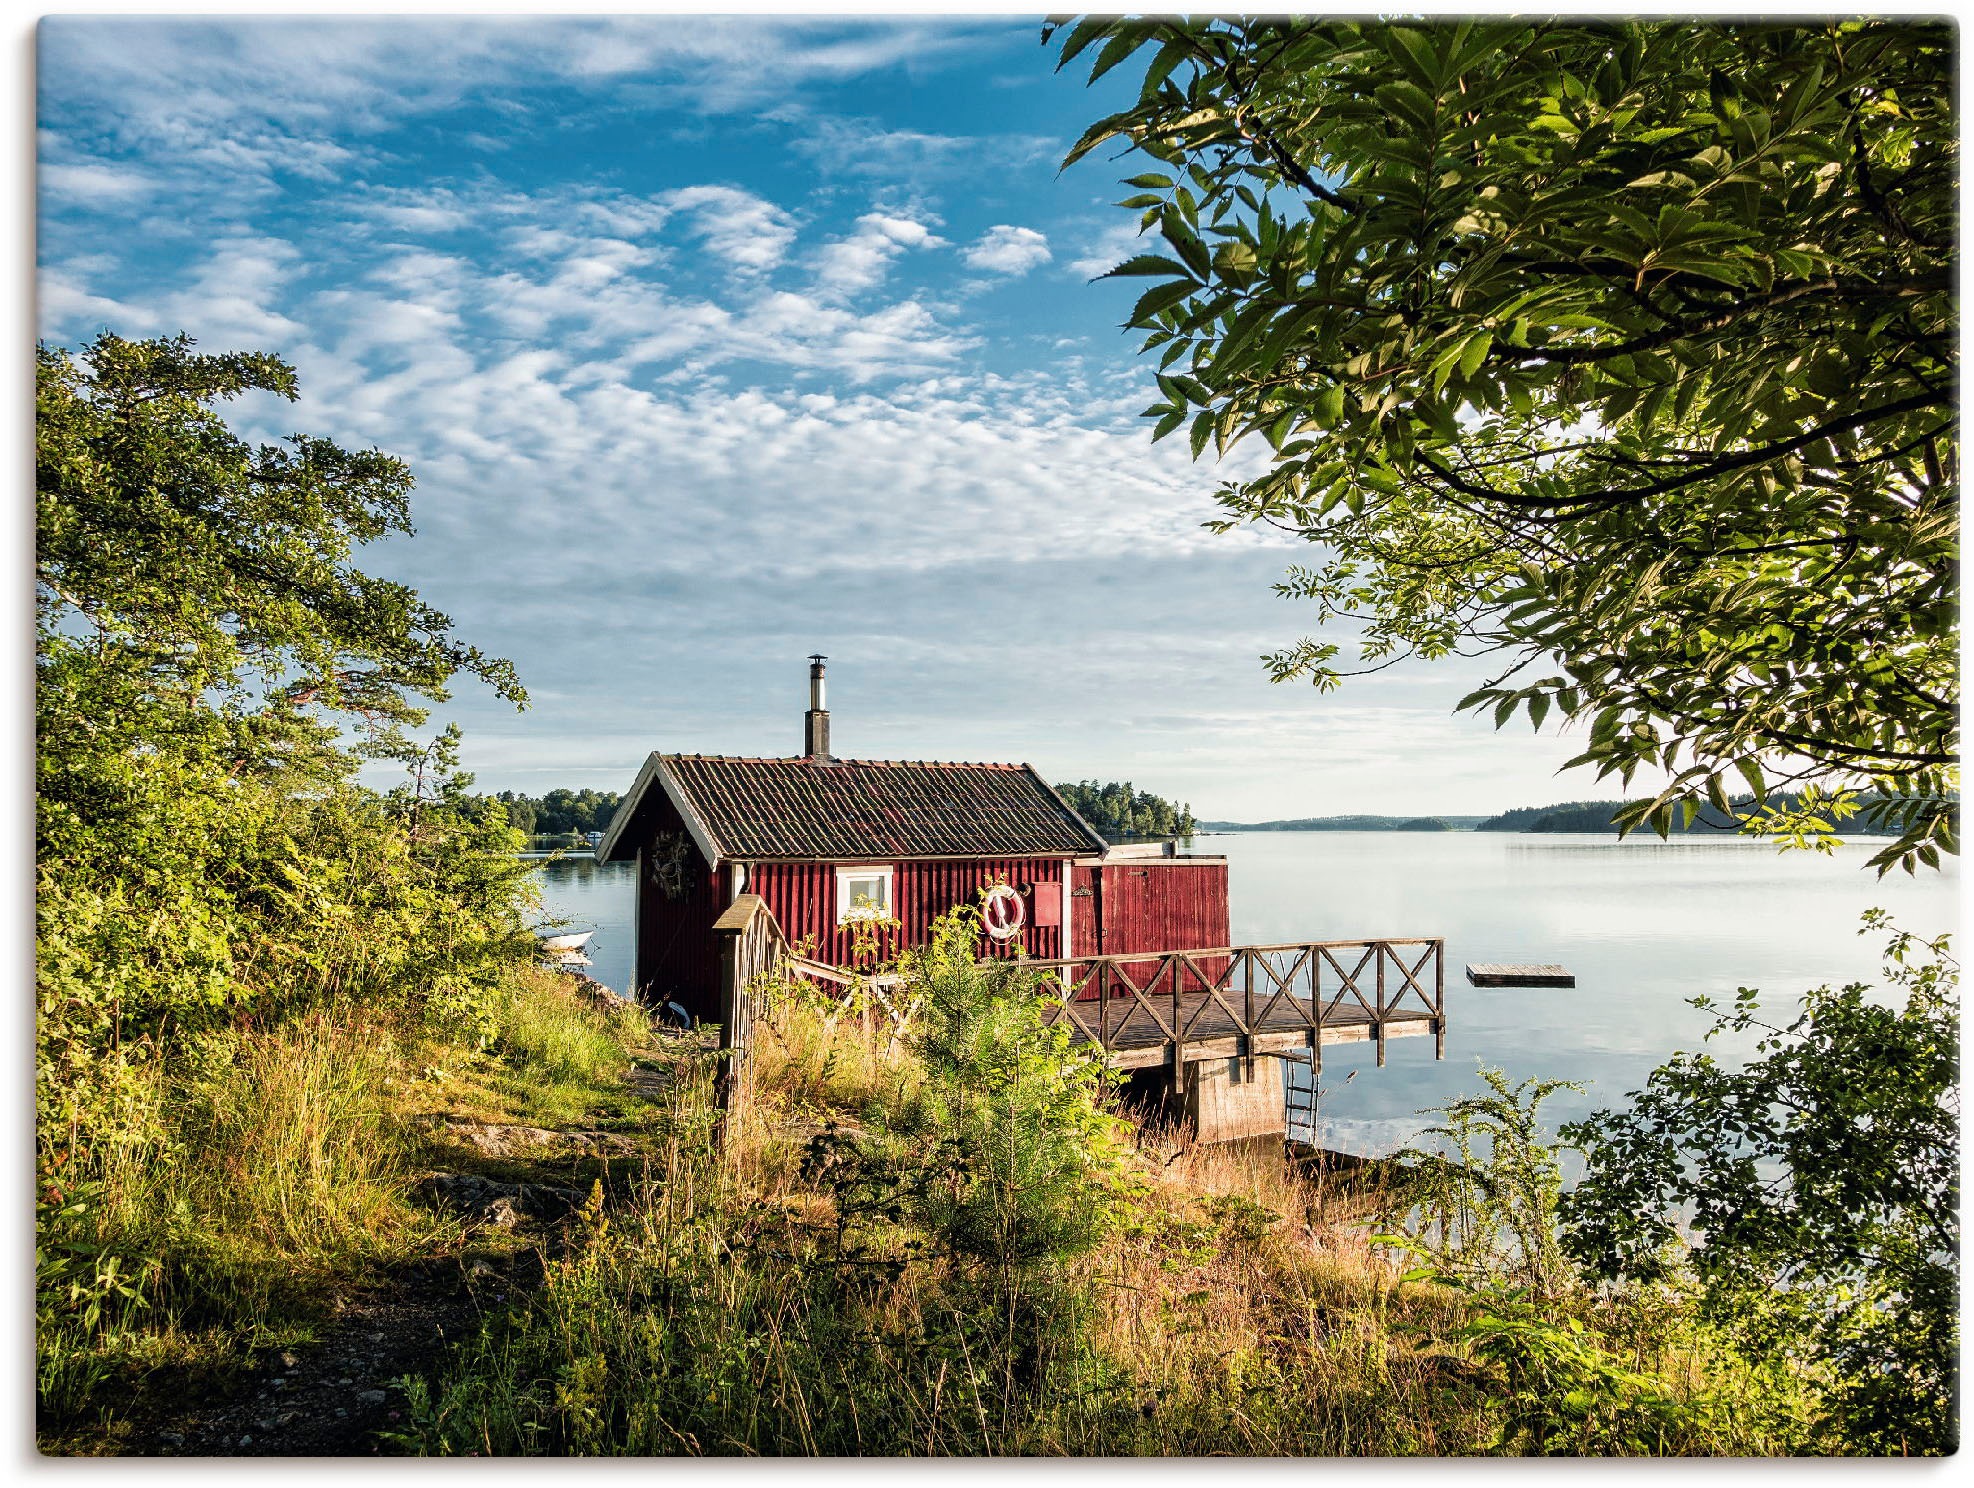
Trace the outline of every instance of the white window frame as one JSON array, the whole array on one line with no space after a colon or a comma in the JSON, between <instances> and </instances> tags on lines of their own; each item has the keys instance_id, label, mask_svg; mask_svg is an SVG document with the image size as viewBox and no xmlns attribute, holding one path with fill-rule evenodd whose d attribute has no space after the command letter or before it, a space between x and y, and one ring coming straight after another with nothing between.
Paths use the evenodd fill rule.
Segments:
<instances>
[{"instance_id":1,"label":"white window frame","mask_svg":"<svg viewBox=\"0 0 1974 1488\"><path fill-rule=\"evenodd\" d=\"M835 870L836 896L836 925L841 926L859 918L895 918L895 866L886 864L838 865ZM853 901L849 883L862 879L878 879L883 885L883 903L877 910L859 912Z\"/></svg>"}]
</instances>

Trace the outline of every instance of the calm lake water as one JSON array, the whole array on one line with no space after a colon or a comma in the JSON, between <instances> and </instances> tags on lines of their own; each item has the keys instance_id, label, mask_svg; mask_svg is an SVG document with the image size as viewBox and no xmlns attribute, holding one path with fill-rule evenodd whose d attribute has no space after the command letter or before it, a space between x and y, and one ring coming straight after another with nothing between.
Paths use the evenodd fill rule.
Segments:
<instances>
[{"instance_id":1,"label":"calm lake water","mask_svg":"<svg viewBox=\"0 0 1974 1488\"><path fill-rule=\"evenodd\" d=\"M1617 1103L1674 1050L1699 1048L1709 1020L1686 1000L1703 994L1727 1002L1742 985L1761 989L1766 1007L1786 1018L1807 988L1880 979L1880 936L1858 936L1859 915L1881 906L1903 927L1927 936L1958 930L1959 870L1879 879L1861 866L1874 848L1854 843L1827 857L1734 838L1620 842L1588 835L1285 832L1202 836L1193 848L1229 858L1232 932L1236 944L1391 936L1445 936L1449 1029L1446 1060L1435 1062L1431 1038L1393 1039L1381 1071L1369 1043L1326 1049L1320 1099L1323 1146L1372 1155L1390 1152L1432 1121L1420 1112L1480 1087L1478 1064L1501 1068L1513 1076L1583 1081L1585 1093L1558 1092L1544 1107L1553 1124ZM620 991L630 980L633 866L576 859L544 865L544 909L581 927L595 926L592 975ZM1577 975L1575 989L1476 989L1465 984L1465 963L1559 962ZM1724 1059L1746 1054L1749 1041L1714 1045Z\"/></svg>"}]
</instances>

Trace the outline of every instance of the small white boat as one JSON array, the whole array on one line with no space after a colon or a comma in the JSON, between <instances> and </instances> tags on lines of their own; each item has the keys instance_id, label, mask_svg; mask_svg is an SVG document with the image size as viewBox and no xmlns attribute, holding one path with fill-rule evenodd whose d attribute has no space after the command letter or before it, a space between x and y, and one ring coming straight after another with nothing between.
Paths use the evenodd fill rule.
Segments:
<instances>
[{"instance_id":1,"label":"small white boat","mask_svg":"<svg viewBox=\"0 0 1974 1488\"><path fill-rule=\"evenodd\" d=\"M580 953L594 934L594 930L539 936L542 951L554 954L573 954Z\"/></svg>"}]
</instances>

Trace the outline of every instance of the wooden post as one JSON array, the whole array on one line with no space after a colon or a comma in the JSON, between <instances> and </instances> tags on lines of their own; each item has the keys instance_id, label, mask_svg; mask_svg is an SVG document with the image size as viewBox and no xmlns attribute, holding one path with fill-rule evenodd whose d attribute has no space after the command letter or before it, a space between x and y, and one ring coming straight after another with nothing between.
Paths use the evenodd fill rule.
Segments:
<instances>
[{"instance_id":1,"label":"wooden post","mask_svg":"<svg viewBox=\"0 0 1974 1488\"><path fill-rule=\"evenodd\" d=\"M1107 963L1098 960L1095 967L1094 979L1097 991L1099 1023L1099 1043L1107 1059L1110 1052L1110 1036L1107 979Z\"/></svg>"},{"instance_id":2,"label":"wooden post","mask_svg":"<svg viewBox=\"0 0 1974 1488\"><path fill-rule=\"evenodd\" d=\"M1184 1043L1183 1004L1180 988L1179 963L1177 957L1168 954L1165 959L1169 978L1174 1042L1173 1066L1175 1080L1183 1081L1183 1053Z\"/></svg>"},{"instance_id":3,"label":"wooden post","mask_svg":"<svg viewBox=\"0 0 1974 1488\"><path fill-rule=\"evenodd\" d=\"M1444 1001L1445 994L1444 939L1435 939L1434 948L1435 980L1435 1060L1443 1060L1445 1052L1446 1024Z\"/></svg>"},{"instance_id":4,"label":"wooden post","mask_svg":"<svg viewBox=\"0 0 1974 1488\"><path fill-rule=\"evenodd\" d=\"M725 1148L730 1114L742 1097L746 1068L751 1051L751 1012L747 985L756 972L755 957L749 954L762 936L757 916L769 913L760 895L740 894L711 927L720 940L721 981L718 1059L714 1091L716 1115L713 1133L716 1148Z\"/></svg>"},{"instance_id":5,"label":"wooden post","mask_svg":"<svg viewBox=\"0 0 1974 1488\"><path fill-rule=\"evenodd\" d=\"M1376 996L1377 1018L1375 1026L1376 1048L1376 1065L1381 1068L1386 1064L1386 956L1390 948L1380 941L1377 945L1376 964L1377 990Z\"/></svg>"},{"instance_id":6,"label":"wooden post","mask_svg":"<svg viewBox=\"0 0 1974 1488\"><path fill-rule=\"evenodd\" d=\"M738 1025L743 1001L741 954L743 936L730 933L723 937L720 956L721 974L719 1043L714 1083L714 1102L717 1113L713 1129L715 1147L723 1149L726 1145L728 1125L740 1081L740 1062L745 1058L746 1048Z\"/></svg>"}]
</instances>

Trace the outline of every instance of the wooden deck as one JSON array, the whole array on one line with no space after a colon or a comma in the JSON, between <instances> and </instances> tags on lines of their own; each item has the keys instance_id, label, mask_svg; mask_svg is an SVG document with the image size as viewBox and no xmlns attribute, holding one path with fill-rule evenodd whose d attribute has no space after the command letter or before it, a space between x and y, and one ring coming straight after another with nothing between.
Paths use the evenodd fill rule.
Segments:
<instances>
[{"instance_id":1,"label":"wooden deck","mask_svg":"<svg viewBox=\"0 0 1974 1488\"><path fill-rule=\"evenodd\" d=\"M1068 1021L1073 1044L1099 1042L1109 1049L1111 1066L1124 1070L1167 1065L1188 1060L1291 1053L1327 1045L1374 1040L1382 1022L1385 1039L1439 1034L1441 1019L1428 1009L1392 1010L1381 1020L1364 1008L1330 1008L1318 1019L1314 1006L1306 1000L1287 998L1256 1018L1251 1031L1242 1030L1239 1018L1202 992L1181 996L1181 1025L1187 1033L1183 1041L1175 1040L1138 999L1112 999L1119 1005L1106 1018L1094 1002L1067 1003L1054 1021Z\"/></svg>"},{"instance_id":2,"label":"wooden deck","mask_svg":"<svg viewBox=\"0 0 1974 1488\"><path fill-rule=\"evenodd\" d=\"M1247 1055L1277 1054L1346 1042L1376 1041L1380 1066L1388 1038L1432 1033L1437 1057L1444 1057L1444 942L1438 939L1385 939L1296 943L1036 961L1028 964L1059 982L1063 994L1049 1021L1069 1024L1075 1042L1099 1044L1121 1070Z\"/></svg>"}]
</instances>

